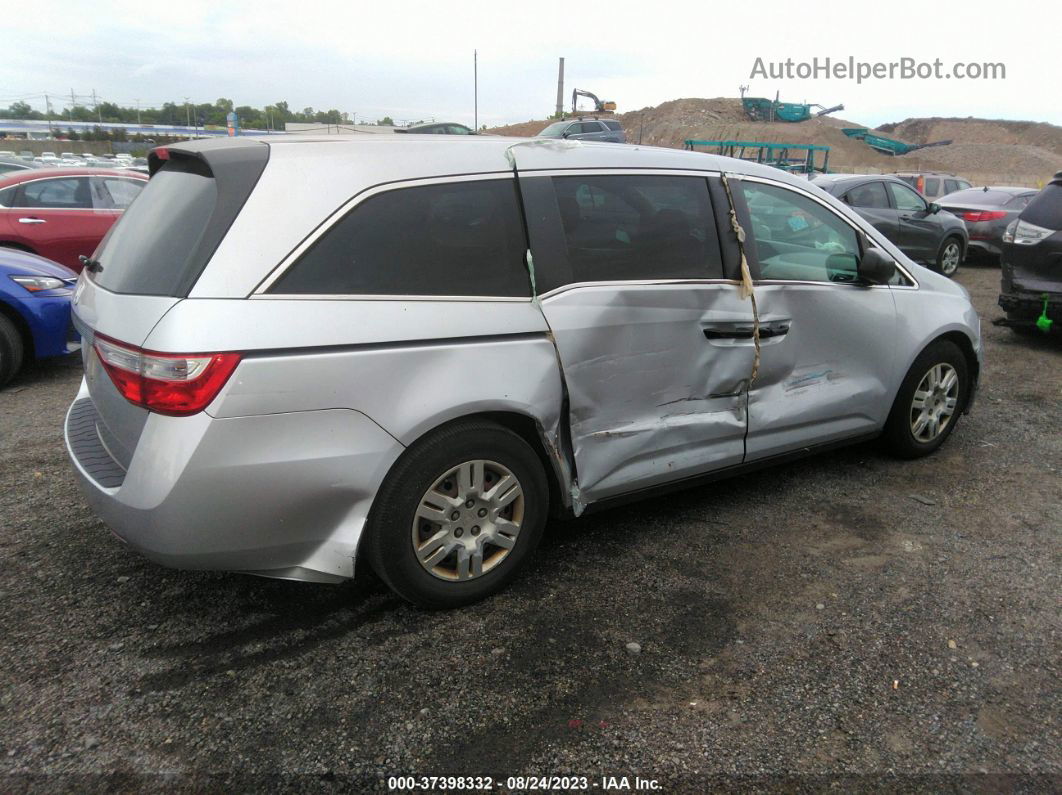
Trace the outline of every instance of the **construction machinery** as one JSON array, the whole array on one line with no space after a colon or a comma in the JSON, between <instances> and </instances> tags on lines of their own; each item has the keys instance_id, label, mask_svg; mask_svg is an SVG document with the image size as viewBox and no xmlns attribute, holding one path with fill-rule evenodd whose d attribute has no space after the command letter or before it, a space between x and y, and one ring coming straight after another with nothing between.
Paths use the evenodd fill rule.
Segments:
<instances>
[{"instance_id":1,"label":"construction machinery","mask_svg":"<svg viewBox=\"0 0 1062 795\"><path fill-rule=\"evenodd\" d=\"M777 142L758 142L723 140L695 140L689 139L684 142L686 150L696 151L696 147L708 147L712 153L772 166L791 173L804 174L827 173L830 146ZM816 163L817 152L823 153L821 166Z\"/></svg>"},{"instance_id":2,"label":"construction machinery","mask_svg":"<svg viewBox=\"0 0 1062 795\"><path fill-rule=\"evenodd\" d=\"M594 93L576 88L572 94L572 107L571 111L572 115L578 115L577 102L579 97L583 97L591 100L594 104L594 113L603 114L610 114L616 111L617 105L614 101L601 101Z\"/></svg>"},{"instance_id":3,"label":"construction machinery","mask_svg":"<svg viewBox=\"0 0 1062 795\"><path fill-rule=\"evenodd\" d=\"M911 144L895 139L888 138L871 132L866 128L842 128L842 132L847 136L862 141L875 150L887 155L903 155L921 149L948 145L952 143L952 139L920 144Z\"/></svg>"},{"instance_id":4,"label":"construction machinery","mask_svg":"<svg viewBox=\"0 0 1062 795\"><path fill-rule=\"evenodd\" d=\"M844 109L844 105L840 104L827 108L819 104L779 102L777 93L774 100L762 97L745 97L744 92L747 87L741 86L743 109L750 120L755 121L796 123L806 121L812 118L829 114ZM820 110L813 111L813 107Z\"/></svg>"}]
</instances>

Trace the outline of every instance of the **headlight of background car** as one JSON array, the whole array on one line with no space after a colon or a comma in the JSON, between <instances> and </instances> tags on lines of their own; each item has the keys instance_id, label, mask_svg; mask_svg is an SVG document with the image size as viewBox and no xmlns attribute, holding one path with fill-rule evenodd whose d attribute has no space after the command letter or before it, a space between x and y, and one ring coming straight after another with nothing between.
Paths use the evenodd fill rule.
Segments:
<instances>
[{"instance_id":1,"label":"headlight of background car","mask_svg":"<svg viewBox=\"0 0 1062 795\"><path fill-rule=\"evenodd\" d=\"M1019 220L1013 232L1013 242L1019 245L1033 245L1038 243L1045 238L1053 234L1056 230L1047 229L1024 221Z\"/></svg>"},{"instance_id":2,"label":"headlight of background car","mask_svg":"<svg viewBox=\"0 0 1062 795\"><path fill-rule=\"evenodd\" d=\"M60 279L52 277L36 276L11 276L10 278L17 283L30 292L34 293L62 288L66 285L64 281Z\"/></svg>"}]
</instances>

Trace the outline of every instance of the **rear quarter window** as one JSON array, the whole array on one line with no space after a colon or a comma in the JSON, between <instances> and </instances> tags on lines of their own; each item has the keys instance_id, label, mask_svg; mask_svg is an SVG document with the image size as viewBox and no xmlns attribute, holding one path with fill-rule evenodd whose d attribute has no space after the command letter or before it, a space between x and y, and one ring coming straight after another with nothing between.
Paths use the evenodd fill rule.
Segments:
<instances>
[{"instance_id":1,"label":"rear quarter window","mask_svg":"<svg viewBox=\"0 0 1062 795\"><path fill-rule=\"evenodd\" d=\"M375 195L358 204L324 233L268 290L275 294L406 295L530 297L530 282L526 266L527 243L513 179L497 179L401 188Z\"/></svg>"}]
</instances>

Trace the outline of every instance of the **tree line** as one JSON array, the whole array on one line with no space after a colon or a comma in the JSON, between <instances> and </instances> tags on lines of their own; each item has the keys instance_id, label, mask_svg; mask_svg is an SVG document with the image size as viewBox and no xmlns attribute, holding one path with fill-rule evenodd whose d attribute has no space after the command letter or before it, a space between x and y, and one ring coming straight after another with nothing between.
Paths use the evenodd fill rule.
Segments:
<instances>
[{"instance_id":1,"label":"tree line","mask_svg":"<svg viewBox=\"0 0 1062 795\"><path fill-rule=\"evenodd\" d=\"M249 106L234 106L232 99L220 98L213 103L184 103L166 102L159 108L124 107L112 102L101 101L93 107L74 104L52 114L41 112L25 102L15 102L6 108L0 108L0 119L50 120L58 124L67 121L106 123L130 123L201 126L206 125L225 126L229 112L235 111L240 119L240 127L246 129L283 129L286 122L341 124L352 124L349 114L335 109L317 110L309 106L300 111L291 110L287 102L282 101L260 108ZM389 116L375 122L380 125L394 124Z\"/></svg>"}]
</instances>

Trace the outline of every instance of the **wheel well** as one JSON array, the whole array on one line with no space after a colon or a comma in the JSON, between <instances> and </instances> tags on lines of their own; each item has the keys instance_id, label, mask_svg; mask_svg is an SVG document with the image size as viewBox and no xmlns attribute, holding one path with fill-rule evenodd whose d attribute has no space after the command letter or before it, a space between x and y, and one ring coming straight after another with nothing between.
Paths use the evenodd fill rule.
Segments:
<instances>
[{"instance_id":1,"label":"wheel well","mask_svg":"<svg viewBox=\"0 0 1062 795\"><path fill-rule=\"evenodd\" d=\"M955 233L949 233L944 239L941 246L942 250L949 240L953 240L959 243L961 251L960 253L962 257L965 257L966 247L967 249L967 243L963 241L962 235Z\"/></svg>"},{"instance_id":2,"label":"wheel well","mask_svg":"<svg viewBox=\"0 0 1062 795\"><path fill-rule=\"evenodd\" d=\"M33 249L25 245L18 243L7 241L0 241L0 247L8 248L23 251L29 253L36 253Z\"/></svg>"},{"instance_id":3,"label":"wheel well","mask_svg":"<svg viewBox=\"0 0 1062 795\"><path fill-rule=\"evenodd\" d=\"M976 383L979 379L979 362L971 341L967 335L959 331L952 331L944 334L934 340L947 340L957 345L962 352L966 360L969 374L972 382Z\"/></svg>"},{"instance_id":4,"label":"wheel well","mask_svg":"<svg viewBox=\"0 0 1062 795\"><path fill-rule=\"evenodd\" d=\"M19 333L25 348L25 353L23 358L23 362L32 361L35 357L33 339L31 329L22 316L13 308L0 300L0 314L9 319L15 326Z\"/></svg>"},{"instance_id":5,"label":"wheel well","mask_svg":"<svg viewBox=\"0 0 1062 795\"><path fill-rule=\"evenodd\" d=\"M462 416L449 422L456 422L475 419L490 420L520 436L535 452L543 467L549 488L550 514L551 518L560 518L568 515L567 502L563 497L558 469L547 449L540 426L532 417L514 412L501 411L497 412L484 412Z\"/></svg>"}]
</instances>

